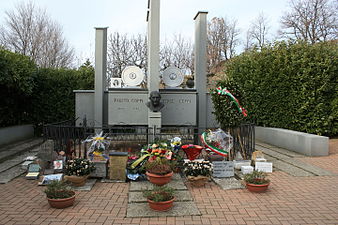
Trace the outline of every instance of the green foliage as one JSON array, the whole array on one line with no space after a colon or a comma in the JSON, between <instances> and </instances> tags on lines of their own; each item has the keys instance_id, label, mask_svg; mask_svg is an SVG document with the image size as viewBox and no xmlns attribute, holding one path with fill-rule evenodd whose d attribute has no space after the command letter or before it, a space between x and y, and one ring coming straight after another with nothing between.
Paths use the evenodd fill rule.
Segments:
<instances>
[{"instance_id":1,"label":"green foliage","mask_svg":"<svg viewBox=\"0 0 338 225\"><path fill-rule=\"evenodd\" d=\"M164 175L169 173L172 172L172 165L170 161L168 159L164 158L157 157L155 160L149 161L146 162L145 167L146 171L159 175Z\"/></svg>"},{"instance_id":2,"label":"green foliage","mask_svg":"<svg viewBox=\"0 0 338 225\"><path fill-rule=\"evenodd\" d=\"M82 67L78 70L64 69L50 69L52 68L39 69L37 74L36 85L32 100L32 110L34 117L34 121L42 123L51 123L66 120L75 117L75 95L72 90L88 88L92 88L88 69Z\"/></svg>"},{"instance_id":3,"label":"green foliage","mask_svg":"<svg viewBox=\"0 0 338 225\"><path fill-rule=\"evenodd\" d=\"M2 100L0 104L0 127L28 123L32 123L36 125L41 125L45 123L57 122L74 118L75 116L75 95L72 90L83 89L93 89L94 85L94 69L88 61L77 69L59 69L45 68L39 69L28 57L8 51L0 49L0 92Z\"/></svg>"},{"instance_id":4,"label":"green foliage","mask_svg":"<svg viewBox=\"0 0 338 225\"><path fill-rule=\"evenodd\" d=\"M269 178L268 180L267 177L267 173L266 173L262 171L256 171L256 170L251 173L247 174L244 175L244 178L243 178L246 183L255 184L265 184L270 182Z\"/></svg>"},{"instance_id":5,"label":"green foliage","mask_svg":"<svg viewBox=\"0 0 338 225\"><path fill-rule=\"evenodd\" d=\"M54 180L50 182L52 183L47 184L47 188L43 191L46 193L47 198L54 199L61 199L73 197L74 193L67 184L63 181Z\"/></svg>"},{"instance_id":6,"label":"green foliage","mask_svg":"<svg viewBox=\"0 0 338 225\"><path fill-rule=\"evenodd\" d=\"M256 50L248 51L233 59L226 68L226 73L228 77L242 89L245 90L245 104L244 105L257 125L283 128L321 135L327 135L332 136L338 134L338 47L334 42L325 42L312 45L300 42L296 43L277 42L273 45L262 48L261 51Z\"/></svg>"},{"instance_id":7,"label":"green foliage","mask_svg":"<svg viewBox=\"0 0 338 225\"><path fill-rule=\"evenodd\" d=\"M154 186L153 190L147 190L143 192L144 196L144 197L155 202L162 202L172 200L174 197L174 189L167 186Z\"/></svg>"},{"instance_id":8,"label":"green foliage","mask_svg":"<svg viewBox=\"0 0 338 225\"><path fill-rule=\"evenodd\" d=\"M35 75L36 67L34 63L28 57L15 53L6 50L0 49L0 94L1 98L0 107L0 127L2 126L17 125L29 122L30 118L29 106L27 103L29 100L35 86Z\"/></svg>"},{"instance_id":9,"label":"green foliage","mask_svg":"<svg viewBox=\"0 0 338 225\"><path fill-rule=\"evenodd\" d=\"M219 95L216 90L213 90L211 97L214 105L214 110L213 114L214 114L216 119L224 130L231 127L237 127L243 122L248 120L243 115L238 109L236 105L229 96L223 95ZM242 107L246 109L246 102L244 98L245 94L242 88L231 79L227 79L217 83L217 87L227 88L234 97L236 97Z\"/></svg>"}]
</instances>

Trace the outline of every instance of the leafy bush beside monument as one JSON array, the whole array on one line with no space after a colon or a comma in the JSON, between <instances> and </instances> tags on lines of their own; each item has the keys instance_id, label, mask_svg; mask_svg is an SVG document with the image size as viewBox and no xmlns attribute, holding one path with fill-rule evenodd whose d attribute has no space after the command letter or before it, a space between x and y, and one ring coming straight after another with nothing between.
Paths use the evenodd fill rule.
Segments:
<instances>
[{"instance_id":1,"label":"leafy bush beside monument","mask_svg":"<svg viewBox=\"0 0 338 225\"><path fill-rule=\"evenodd\" d=\"M11 52L6 50L0 49L0 92L2 99L0 106L0 127L32 123L36 125L43 123L48 123L70 119L75 117L75 103L73 90L78 89L91 89L94 84L94 69L88 61L78 69L65 69L39 68L26 56Z\"/></svg>"},{"instance_id":2,"label":"leafy bush beside monument","mask_svg":"<svg viewBox=\"0 0 338 225\"><path fill-rule=\"evenodd\" d=\"M230 63L226 66L226 73L230 81L223 81L224 85L230 84L229 89L235 87L237 88L232 90L236 96L237 89L242 89L245 94L245 99L240 99L249 113L249 117L253 119L256 125L284 128L321 135L333 136L338 134L338 55L338 47L336 43L330 42L317 43L312 45L300 42L294 43L278 42L271 46L264 47L261 51L255 50L246 52L232 59ZM216 111L216 116L222 125L225 118L235 118L236 114L229 110L221 109ZM213 98L214 103L223 103L218 99ZM229 119L230 125L233 121Z\"/></svg>"}]
</instances>

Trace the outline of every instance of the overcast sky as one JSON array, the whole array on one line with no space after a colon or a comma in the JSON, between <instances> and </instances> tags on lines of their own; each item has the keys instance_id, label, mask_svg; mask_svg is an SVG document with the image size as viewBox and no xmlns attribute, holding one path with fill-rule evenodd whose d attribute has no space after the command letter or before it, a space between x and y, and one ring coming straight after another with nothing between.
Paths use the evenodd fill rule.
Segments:
<instances>
[{"instance_id":1,"label":"overcast sky","mask_svg":"<svg viewBox=\"0 0 338 225\"><path fill-rule=\"evenodd\" d=\"M93 27L109 27L108 34L116 31L129 34L146 33L146 20L147 4L148 0L42 0L31 0L38 6L46 10L52 19L58 22L63 28L64 35L71 45L75 48L77 54L83 61L85 57L93 58L95 32ZM242 38L244 39L246 31L253 20L262 12L269 18L271 28L270 31L274 35L279 27L279 20L281 15L287 10L288 0L161 0L161 43L166 39L171 39L174 34L181 34L185 37L193 41L194 29L194 23L193 19L198 11L208 11L208 19L215 17L224 17L237 19L238 25L242 32ZM0 23L3 24L5 16L4 12L12 9L22 1L12 0L0 0Z\"/></svg>"}]
</instances>

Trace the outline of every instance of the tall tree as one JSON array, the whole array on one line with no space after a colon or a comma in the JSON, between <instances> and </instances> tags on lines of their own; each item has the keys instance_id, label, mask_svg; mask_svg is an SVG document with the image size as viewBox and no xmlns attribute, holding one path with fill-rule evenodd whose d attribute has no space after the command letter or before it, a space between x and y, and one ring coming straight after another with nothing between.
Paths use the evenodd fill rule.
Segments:
<instances>
[{"instance_id":1,"label":"tall tree","mask_svg":"<svg viewBox=\"0 0 338 225\"><path fill-rule=\"evenodd\" d=\"M119 32L115 32L109 35L108 40L107 58L108 77L121 77L122 72L126 66L133 65L140 67L146 71L147 56L147 41L145 35L137 34L139 35L129 37L127 34L120 34Z\"/></svg>"},{"instance_id":2,"label":"tall tree","mask_svg":"<svg viewBox=\"0 0 338 225\"><path fill-rule=\"evenodd\" d=\"M229 20L225 18L214 17L208 24L208 65L209 69L218 64L223 60L231 59L235 54L235 49L239 43L239 37L240 31L237 27L237 20Z\"/></svg>"},{"instance_id":3,"label":"tall tree","mask_svg":"<svg viewBox=\"0 0 338 225\"><path fill-rule=\"evenodd\" d=\"M297 39L304 40L308 42L313 43L320 41L332 40L338 38L338 1L334 0L291 0L289 4L290 11L285 13L285 14L281 19L281 29L280 33L285 37L288 37L292 39Z\"/></svg>"},{"instance_id":4,"label":"tall tree","mask_svg":"<svg viewBox=\"0 0 338 225\"><path fill-rule=\"evenodd\" d=\"M255 45L260 48L261 48L268 42L267 37L269 29L268 20L267 16L262 12L261 12L256 19L252 22L248 32L248 36L249 35L253 45ZM246 44L249 45L251 44Z\"/></svg>"},{"instance_id":5,"label":"tall tree","mask_svg":"<svg viewBox=\"0 0 338 225\"><path fill-rule=\"evenodd\" d=\"M175 66L183 70L185 74L192 74L193 72L193 48L191 42L183 37L179 34L180 35L175 35L173 40L169 42L165 42L165 44L161 46L160 56L160 60L161 70L163 70L170 66Z\"/></svg>"},{"instance_id":6,"label":"tall tree","mask_svg":"<svg viewBox=\"0 0 338 225\"><path fill-rule=\"evenodd\" d=\"M50 67L55 68L64 67L68 67L72 65L74 58L74 49L69 46L63 35L61 26L50 18L44 10L35 7L35 5L31 2L25 3L23 2L11 11L6 11L6 19L5 26L1 27L0 38L0 43L6 48L12 51L14 51L30 57L35 63L41 67Z\"/></svg>"}]
</instances>

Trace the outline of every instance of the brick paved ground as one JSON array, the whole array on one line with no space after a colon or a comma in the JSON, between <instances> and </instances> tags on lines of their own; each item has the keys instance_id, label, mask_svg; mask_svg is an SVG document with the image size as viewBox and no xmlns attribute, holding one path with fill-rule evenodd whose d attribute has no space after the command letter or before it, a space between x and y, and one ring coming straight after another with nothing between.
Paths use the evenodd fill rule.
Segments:
<instances>
[{"instance_id":1,"label":"brick paved ground","mask_svg":"<svg viewBox=\"0 0 338 225\"><path fill-rule=\"evenodd\" d=\"M96 183L91 192L78 192L77 199L74 207L60 210L50 208L42 191L45 188L36 186L36 181L29 181L22 178L18 178L7 184L0 185L0 224L338 224L338 176L304 177L294 177L278 170L270 176L272 183L267 193L258 194L251 193L246 190L228 190L224 191L214 184L210 183L205 188L195 188L188 186L199 209L203 215L199 216L144 218L125 218L127 204L128 184L122 183ZM315 164L333 172L338 172L338 151L331 152L329 157L305 158L304 160Z\"/></svg>"}]
</instances>

